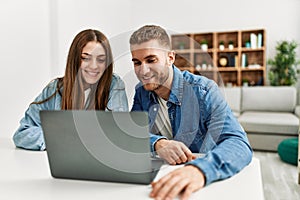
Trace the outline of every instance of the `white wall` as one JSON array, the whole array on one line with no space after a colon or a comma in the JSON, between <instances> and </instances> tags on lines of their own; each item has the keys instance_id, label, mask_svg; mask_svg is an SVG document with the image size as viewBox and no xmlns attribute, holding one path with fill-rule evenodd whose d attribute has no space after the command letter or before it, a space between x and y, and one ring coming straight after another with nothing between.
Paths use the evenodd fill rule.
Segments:
<instances>
[{"instance_id":1,"label":"white wall","mask_svg":"<svg viewBox=\"0 0 300 200\"><path fill-rule=\"evenodd\" d=\"M132 70L128 41L129 37L133 30L145 24L159 24L170 32L199 32L265 28L267 35L267 58L275 55L276 41L284 39L295 40L300 44L300 0L249 0L245 1L237 0L213 0L207 1L197 0L112 0L11 0L9 1L1 1L0 6L1 44L2 68L1 87L2 91L1 110L1 124L0 135L11 137L28 105L40 91L51 79L64 74L67 53L72 40L77 33L86 28L93 28L101 30L110 40L115 58L115 72L121 75L125 81L130 104L133 96L133 87L137 81ZM300 45L297 50L298 55L300 59Z\"/></svg>"},{"instance_id":2,"label":"white wall","mask_svg":"<svg viewBox=\"0 0 300 200\"><path fill-rule=\"evenodd\" d=\"M50 73L49 30L49 23L48 0L12 0L8 1L1 1L0 6L0 25L1 29L0 34L0 45L1 64L0 87L1 95L0 112L1 110L0 120L1 124L0 129L0 137L11 137L18 126L20 120L29 104L47 82L49 82Z\"/></svg>"},{"instance_id":3,"label":"white wall","mask_svg":"<svg viewBox=\"0 0 300 200\"><path fill-rule=\"evenodd\" d=\"M134 1L132 5L134 24L141 25L145 23L154 23L159 24L173 31L182 32L205 32L216 31L237 30L248 29L265 28L267 36L267 56L274 56L276 41L286 39L290 40L294 39L300 44L300 1L298 0L239 0L228 0L224 1L220 0L187 0L183 1L175 0L152 0L150 4L145 0ZM300 45L297 51L300 57Z\"/></svg>"},{"instance_id":4,"label":"white wall","mask_svg":"<svg viewBox=\"0 0 300 200\"><path fill-rule=\"evenodd\" d=\"M60 74L63 75L67 56L68 50L72 41L76 34L83 30L87 28L92 28L97 29L104 33L107 37L111 38L127 30L129 20L130 6L130 0L124 0L120 1L112 0L101 0L103 1L95 0L52 0L52 2L57 2L51 4L56 4L56 10L53 11L56 12L57 20L54 27L57 34L57 41L52 41L58 44L57 54L58 60L58 66L55 66L51 71L52 75Z\"/></svg>"},{"instance_id":5,"label":"white wall","mask_svg":"<svg viewBox=\"0 0 300 200\"><path fill-rule=\"evenodd\" d=\"M238 0L212 0L208 1L200 0L187 0L183 1L175 0L152 0L148 5L146 0L135 1L132 8L134 23L140 25L147 23L151 23L159 24L170 30L170 32L206 32L217 31L238 30L263 28L266 30L267 48L267 58L273 58L276 52L275 48L277 41L284 40L295 40L299 45L297 49L298 58L300 59L300 1L298 0ZM267 84L270 82L267 79Z\"/></svg>"},{"instance_id":6,"label":"white wall","mask_svg":"<svg viewBox=\"0 0 300 200\"><path fill-rule=\"evenodd\" d=\"M137 80L132 70L131 63L131 59L129 49L129 44L130 28L132 23L131 16L132 11L131 6L133 2L132 0L124 0L120 1L116 0L52 0L53 9L56 5L57 9L52 12L52 18L56 18L56 22L52 24L57 36L53 37L52 43L59 48L57 48L55 57L58 58L56 65L51 68L51 77L63 76L64 72L67 54L72 41L76 34L82 30L88 28L92 28L97 29L104 33L109 39L111 44L115 60L115 66L114 71L121 76L126 83L126 89L128 97L131 101L133 97L134 92L133 88L137 82Z\"/></svg>"}]
</instances>

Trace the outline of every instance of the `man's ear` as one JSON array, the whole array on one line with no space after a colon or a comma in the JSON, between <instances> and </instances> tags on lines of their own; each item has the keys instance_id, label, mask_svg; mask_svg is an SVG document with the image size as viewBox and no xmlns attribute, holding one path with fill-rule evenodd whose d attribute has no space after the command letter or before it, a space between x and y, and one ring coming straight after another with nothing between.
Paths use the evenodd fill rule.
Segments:
<instances>
[{"instance_id":1,"label":"man's ear","mask_svg":"<svg viewBox=\"0 0 300 200\"><path fill-rule=\"evenodd\" d=\"M168 54L168 64L171 65L175 62L175 55L176 55L175 51L169 51Z\"/></svg>"}]
</instances>

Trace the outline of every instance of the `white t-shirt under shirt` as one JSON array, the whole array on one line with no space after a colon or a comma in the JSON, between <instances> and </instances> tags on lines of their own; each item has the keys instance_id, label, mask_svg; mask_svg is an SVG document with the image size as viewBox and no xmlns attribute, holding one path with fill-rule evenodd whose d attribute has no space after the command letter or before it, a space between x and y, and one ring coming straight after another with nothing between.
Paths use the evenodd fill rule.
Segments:
<instances>
[{"instance_id":1,"label":"white t-shirt under shirt","mask_svg":"<svg viewBox=\"0 0 300 200\"><path fill-rule=\"evenodd\" d=\"M171 125L170 122L168 112L167 101L159 97L158 96L158 101L160 105L160 109L159 110L157 116L155 120L155 124L156 128L162 136L164 136L169 139L171 139L173 138Z\"/></svg>"},{"instance_id":2,"label":"white t-shirt under shirt","mask_svg":"<svg viewBox=\"0 0 300 200\"><path fill-rule=\"evenodd\" d=\"M84 100L85 109L87 109L89 105L90 101L89 95L91 91L91 89L89 88L84 91L85 95L85 102Z\"/></svg>"}]
</instances>

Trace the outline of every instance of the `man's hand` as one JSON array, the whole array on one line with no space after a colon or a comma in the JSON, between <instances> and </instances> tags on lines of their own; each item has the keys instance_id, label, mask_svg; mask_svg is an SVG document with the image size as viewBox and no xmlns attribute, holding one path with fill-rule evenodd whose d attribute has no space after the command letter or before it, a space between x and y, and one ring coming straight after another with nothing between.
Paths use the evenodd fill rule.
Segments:
<instances>
[{"instance_id":1,"label":"man's hand","mask_svg":"<svg viewBox=\"0 0 300 200\"><path fill-rule=\"evenodd\" d=\"M185 163L190 161L196 158L196 155L195 157L186 145L181 142L172 140L161 139L157 141L155 145L155 149L157 153L161 158L165 160L170 164L172 165Z\"/></svg>"},{"instance_id":2,"label":"man's hand","mask_svg":"<svg viewBox=\"0 0 300 200\"><path fill-rule=\"evenodd\" d=\"M150 194L150 197L154 198L157 200L170 200L174 198L179 194L182 192L181 200L187 200L193 192L200 189L204 187L205 181L205 177L203 173L196 167L191 165L186 166L178 169L171 172L156 182L152 182L152 190Z\"/></svg>"}]
</instances>

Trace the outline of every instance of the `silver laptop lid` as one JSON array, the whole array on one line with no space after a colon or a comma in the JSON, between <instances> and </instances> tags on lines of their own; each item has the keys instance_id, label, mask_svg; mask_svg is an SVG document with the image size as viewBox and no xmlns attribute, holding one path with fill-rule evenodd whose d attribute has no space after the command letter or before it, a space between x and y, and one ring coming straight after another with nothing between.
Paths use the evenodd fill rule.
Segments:
<instances>
[{"instance_id":1,"label":"silver laptop lid","mask_svg":"<svg viewBox=\"0 0 300 200\"><path fill-rule=\"evenodd\" d=\"M41 121L44 134L51 173L53 177L62 178L97 180L149 184L154 177L161 163L154 169L151 162L148 127L148 115L144 112L112 112L98 111L75 110L71 111L40 111Z\"/></svg>"}]
</instances>

